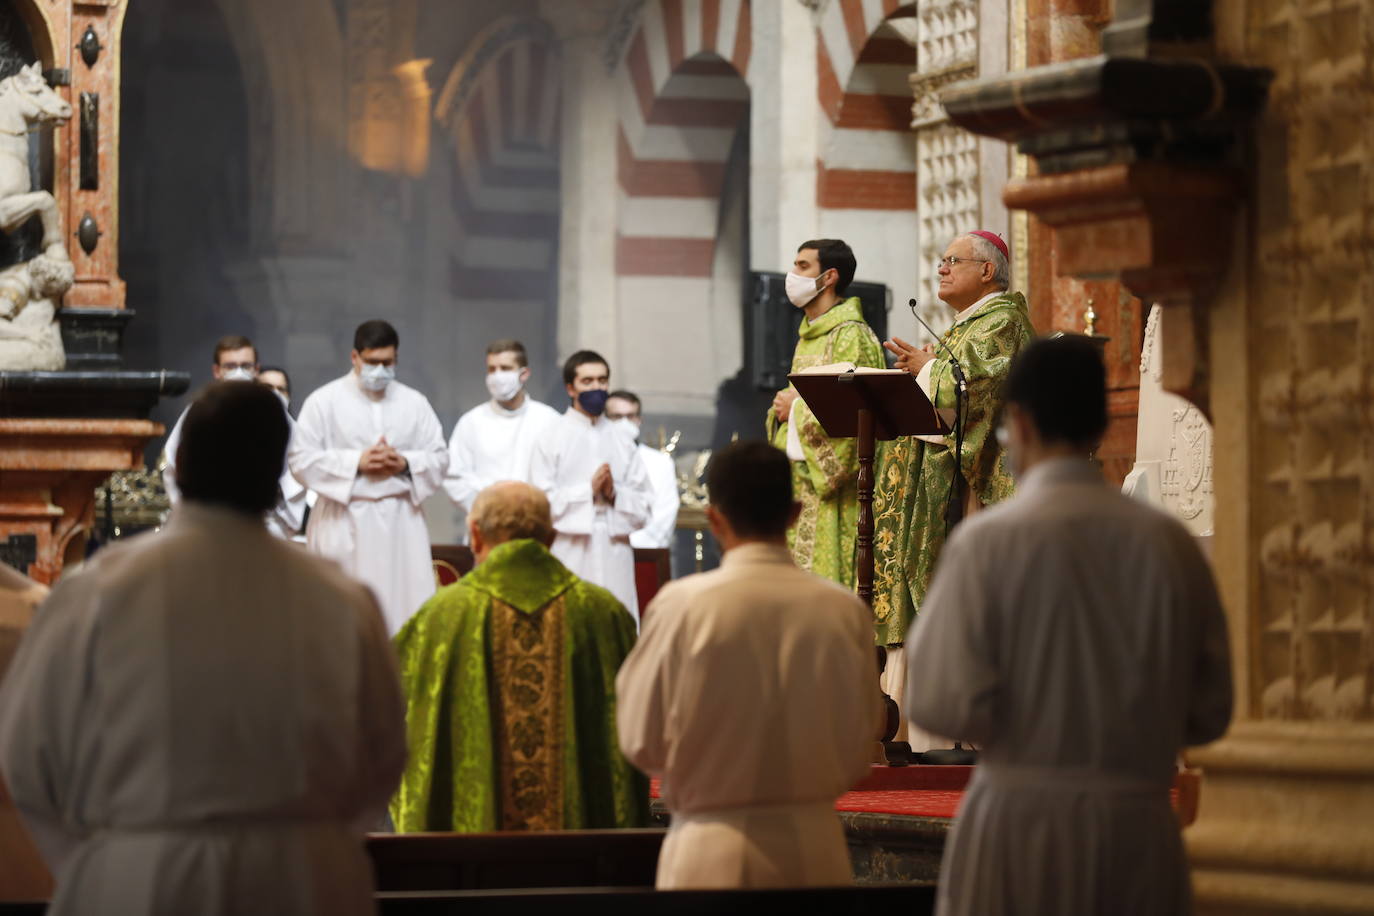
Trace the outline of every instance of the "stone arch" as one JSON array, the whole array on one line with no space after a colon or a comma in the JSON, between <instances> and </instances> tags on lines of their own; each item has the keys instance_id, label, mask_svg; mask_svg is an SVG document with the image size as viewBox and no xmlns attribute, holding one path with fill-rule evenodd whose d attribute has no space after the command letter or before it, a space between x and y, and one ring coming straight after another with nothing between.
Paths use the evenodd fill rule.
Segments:
<instances>
[{"instance_id":1,"label":"stone arch","mask_svg":"<svg viewBox=\"0 0 1374 916\"><path fill-rule=\"evenodd\" d=\"M125 339L125 357L131 364L161 366L194 372L197 383L204 377L215 339L224 334L241 333L257 341L262 360L281 363L285 356L276 345L278 325L267 297L240 295L233 285L234 273L253 253L255 200L267 195L267 187L254 178L253 100L241 53L218 0L135 0L123 25L121 78L119 268L139 312ZM181 405L164 402L157 407L159 422L174 423ZM304 383L297 366L292 366L294 380ZM185 54L166 53L168 48L185 48Z\"/></svg>"},{"instance_id":2,"label":"stone arch","mask_svg":"<svg viewBox=\"0 0 1374 916\"><path fill-rule=\"evenodd\" d=\"M615 264L622 379L652 400L656 412L705 417L713 412L718 382L738 370L743 354L743 279L748 267L745 219L748 198L749 70L752 36L749 0L659 0L646 6L618 70L619 106L617 153L618 209ZM661 349L628 343L658 340L671 331L675 359L663 360Z\"/></svg>"},{"instance_id":3,"label":"stone arch","mask_svg":"<svg viewBox=\"0 0 1374 916\"><path fill-rule=\"evenodd\" d=\"M561 87L559 50L549 25L533 18L513 17L496 21L477 36L447 76L434 108L440 133L431 185L442 205L431 208L431 237L444 247L428 260L447 274L436 281L462 308L445 309L445 330L432 338L447 341L447 350L480 357L479 345L497 337L518 337L525 344L539 389L553 384L552 373L542 370L556 361L558 244L559 240ZM474 399L480 399L479 379L472 379Z\"/></svg>"},{"instance_id":4,"label":"stone arch","mask_svg":"<svg viewBox=\"0 0 1374 916\"><path fill-rule=\"evenodd\" d=\"M823 106L838 113L840 96L848 85L868 43L883 24L894 18L912 16L916 4L913 0L835 0L826 6L817 18L818 44L818 61L820 69L819 89Z\"/></svg>"},{"instance_id":5,"label":"stone arch","mask_svg":"<svg viewBox=\"0 0 1374 916\"><path fill-rule=\"evenodd\" d=\"M822 235L844 237L859 255L859 279L886 283L897 300L916 295L919 272L912 255L918 250L916 149L911 132L911 96L909 76L917 61L912 19L915 4L892 1L836 0L817 17L818 101L823 113L817 170L817 204ZM893 331L906 337L917 328L902 308L892 311Z\"/></svg>"},{"instance_id":6,"label":"stone arch","mask_svg":"<svg viewBox=\"0 0 1374 916\"><path fill-rule=\"evenodd\" d=\"M250 104L250 140L255 178L265 192L254 218L255 246L265 249L286 247L301 250L329 248L347 232L345 201L337 192L346 159L347 129L345 102L347 89L343 30L331 0L216 0L240 60Z\"/></svg>"}]
</instances>

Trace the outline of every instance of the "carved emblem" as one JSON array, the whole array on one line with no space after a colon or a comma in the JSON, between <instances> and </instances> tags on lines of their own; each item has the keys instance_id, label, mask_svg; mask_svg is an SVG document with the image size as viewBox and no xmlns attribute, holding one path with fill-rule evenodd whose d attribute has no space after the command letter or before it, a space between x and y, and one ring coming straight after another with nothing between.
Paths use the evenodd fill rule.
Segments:
<instances>
[{"instance_id":1,"label":"carved emblem","mask_svg":"<svg viewBox=\"0 0 1374 916\"><path fill-rule=\"evenodd\" d=\"M1204 512L1211 501L1210 456L1210 427L1205 418L1192 404L1176 409L1172 413L1173 426L1168 457L1164 464L1161 491L1166 500L1174 502L1178 515L1185 520L1195 519Z\"/></svg>"}]
</instances>

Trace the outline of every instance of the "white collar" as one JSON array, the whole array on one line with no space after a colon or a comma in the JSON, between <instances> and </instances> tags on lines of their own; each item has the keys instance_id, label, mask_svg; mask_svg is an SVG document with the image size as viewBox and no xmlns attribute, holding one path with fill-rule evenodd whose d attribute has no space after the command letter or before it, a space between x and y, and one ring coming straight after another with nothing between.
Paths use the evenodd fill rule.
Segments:
<instances>
[{"instance_id":1,"label":"white collar","mask_svg":"<svg viewBox=\"0 0 1374 916\"><path fill-rule=\"evenodd\" d=\"M526 396L520 405L513 409L507 409L500 405L494 398L489 400L487 403L498 417L510 418L517 417L525 411L530 402L530 397L526 392Z\"/></svg>"},{"instance_id":2,"label":"white collar","mask_svg":"<svg viewBox=\"0 0 1374 916\"><path fill-rule=\"evenodd\" d=\"M971 305L958 313L954 318L952 324L956 324L970 317L994 298L1000 297L1006 294L1007 290L998 290L984 296Z\"/></svg>"}]
</instances>

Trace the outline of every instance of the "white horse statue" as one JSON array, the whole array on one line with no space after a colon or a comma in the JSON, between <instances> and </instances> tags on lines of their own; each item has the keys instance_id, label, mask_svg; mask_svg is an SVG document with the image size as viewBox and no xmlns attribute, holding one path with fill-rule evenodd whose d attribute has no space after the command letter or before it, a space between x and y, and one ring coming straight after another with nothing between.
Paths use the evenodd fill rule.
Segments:
<instances>
[{"instance_id":1,"label":"white horse statue","mask_svg":"<svg viewBox=\"0 0 1374 916\"><path fill-rule=\"evenodd\" d=\"M62 369L65 363L56 315L57 301L73 284L74 270L66 249L60 210L51 192L32 189L27 135L43 123L64 124L71 118L71 106L46 83L37 62L0 81L0 231L10 233L38 214L43 228L42 253L29 260L0 270L0 370Z\"/></svg>"}]
</instances>

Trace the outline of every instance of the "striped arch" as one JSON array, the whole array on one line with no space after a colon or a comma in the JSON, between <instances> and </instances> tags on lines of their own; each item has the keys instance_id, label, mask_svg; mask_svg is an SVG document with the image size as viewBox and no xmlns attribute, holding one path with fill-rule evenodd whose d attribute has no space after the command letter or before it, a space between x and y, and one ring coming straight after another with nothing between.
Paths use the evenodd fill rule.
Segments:
<instances>
[{"instance_id":1,"label":"striped arch","mask_svg":"<svg viewBox=\"0 0 1374 916\"><path fill-rule=\"evenodd\" d=\"M747 72L751 38L748 0L658 0L649 5L626 51L622 75L617 177L621 194L621 215L616 254L618 276L710 276L716 226L716 209L735 132L743 125L748 109L748 88L741 77Z\"/></svg>"},{"instance_id":2,"label":"striped arch","mask_svg":"<svg viewBox=\"0 0 1374 916\"><path fill-rule=\"evenodd\" d=\"M835 0L825 8L817 24L820 37L819 57L820 77L819 91L822 104L835 117L838 110L838 99L851 79L866 45L884 21L898 14L909 16L914 14L915 0Z\"/></svg>"},{"instance_id":3,"label":"striped arch","mask_svg":"<svg viewBox=\"0 0 1374 916\"><path fill-rule=\"evenodd\" d=\"M830 127L818 171L818 203L821 208L913 211L916 203L916 173L914 144L910 129L912 96L908 77L916 65L914 44L897 26L903 20L910 21L914 7L889 0L839 0L827 8L818 25L819 101Z\"/></svg>"},{"instance_id":4,"label":"striped arch","mask_svg":"<svg viewBox=\"0 0 1374 916\"><path fill-rule=\"evenodd\" d=\"M510 328L551 327L556 323L556 280L560 198L559 146L560 66L551 30L541 21L521 18L500 20L480 35L450 73L436 103L435 115L445 139L438 151L448 206L437 208L442 215L440 229L449 246L449 286L454 299L463 303L464 332L489 337L510 336ZM552 330L547 341L525 341L532 361L553 359ZM472 327L489 320L494 325Z\"/></svg>"},{"instance_id":5,"label":"striped arch","mask_svg":"<svg viewBox=\"0 0 1374 916\"><path fill-rule=\"evenodd\" d=\"M620 333L624 342L625 381L654 397L658 411L705 415L712 412L715 384L739 367L742 325L740 313L743 242L738 237L747 198L747 159L740 144L748 135L749 90L747 84L752 35L750 0L649 0L628 45L619 71L618 208L615 266ZM679 326L687 309L698 317L674 343L715 362L706 372L698 360L656 361L637 343L661 336L666 326Z\"/></svg>"}]
</instances>

